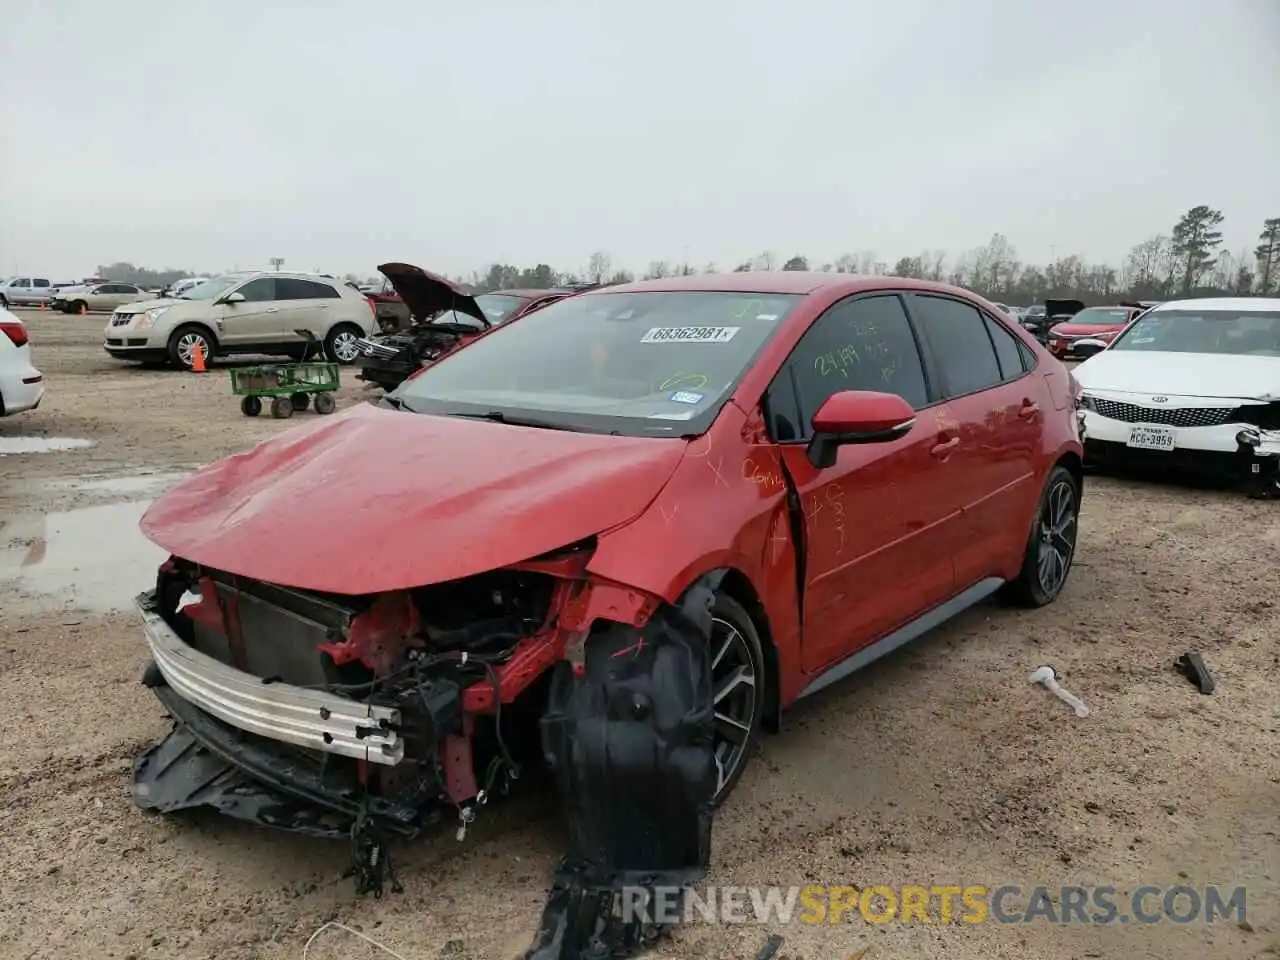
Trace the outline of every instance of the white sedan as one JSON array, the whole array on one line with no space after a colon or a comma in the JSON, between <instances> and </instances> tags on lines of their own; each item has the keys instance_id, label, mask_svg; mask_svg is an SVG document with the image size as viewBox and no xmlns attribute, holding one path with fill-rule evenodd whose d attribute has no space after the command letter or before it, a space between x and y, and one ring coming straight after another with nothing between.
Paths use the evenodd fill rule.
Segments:
<instances>
[{"instance_id":1,"label":"white sedan","mask_svg":"<svg viewBox=\"0 0 1280 960\"><path fill-rule=\"evenodd\" d=\"M1137 319L1107 347L1078 366L1072 371L1082 390L1080 417L1085 440L1086 459L1098 464L1180 467L1234 476L1246 481L1257 493L1280 494L1280 299L1259 297L1173 301L1159 305Z\"/></svg>"},{"instance_id":2,"label":"white sedan","mask_svg":"<svg viewBox=\"0 0 1280 960\"><path fill-rule=\"evenodd\" d=\"M31 364L31 353L27 331L22 320L7 310L0 308L0 417L37 408L44 394L43 375Z\"/></svg>"}]
</instances>

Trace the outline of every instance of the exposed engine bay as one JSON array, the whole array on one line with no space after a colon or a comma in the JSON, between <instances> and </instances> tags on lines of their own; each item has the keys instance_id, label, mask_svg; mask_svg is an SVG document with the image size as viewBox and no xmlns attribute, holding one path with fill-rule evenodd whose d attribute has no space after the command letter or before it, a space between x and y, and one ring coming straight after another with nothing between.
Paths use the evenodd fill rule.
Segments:
<instances>
[{"instance_id":1,"label":"exposed engine bay","mask_svg":"<svg viewBox=\"0 0 1280 960\"><path fill-rule=\"evenodd\" d=\"M464 324L427 321L416 321L406 330L361 339L357 342L361 352L356 361L358 379L390 391L423 365L432 363L481 331L475 327Z\"/></svg>"},{"instance_id":2,"label":"exposed engine bay","mask_svg":"<svg viewBox=\"0 0 1280 960\"><path fill-rule=\"evenodd\" d=\"M173 731L137 759L134 772L134 800L144 809L167 813L203 807L266 826L349 841L357 891L381 896L385 885L400 889L387 844L393 837L411 839L452 820L459 842L486 803L509 789L529 759L547 764L556 781L570 828L570 848L558 871L530 957L618 956L641 948L663 931L642 917L620 917L617 906L626 889L686 888L704 875L709 862L711 803L717 780L713 749L711 670L708 652L710 589L695 586L681 610L618 584L594 581L584 572L593 544L586 542L538 559L447 583L359 598L275 586L171 558L160 570L155 591L137 598L153 660L143 679L174 719Z\"/></svg>"}]
</instances>

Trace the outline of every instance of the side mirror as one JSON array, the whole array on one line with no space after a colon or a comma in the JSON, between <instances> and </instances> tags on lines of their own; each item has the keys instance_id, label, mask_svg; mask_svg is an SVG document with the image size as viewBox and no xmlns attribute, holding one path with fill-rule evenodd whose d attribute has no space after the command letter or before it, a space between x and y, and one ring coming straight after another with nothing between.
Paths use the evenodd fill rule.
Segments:
<instances>
[{"instance_id":1,"label":"side mirror","mask_svg":"<svg viewBox=\"0 0 1280 960\"><path fill-rule=\"evenodd\" d=\"M1082 358L1086 358L1104 350L1109 345L1101 339L1091 338L1084 339L1076 340L1072 345L1073 352Z\"/></svg>"},{"instance_id":2,"label":"side mirror","mask_svg":"<svg viewBox=\"0 0 1280 960\"><path fill-rule=\"evenodd\" d=\"M221 303L228 304L237 304L245 301L245 298L243 294L238 292L233 292L222 299Z\"/></svg>"},{"instance_id":3,"label":"side mirror","mask_svg":"<svg viewBox=\"0 0 1280 960\"><path fill-rule=\"evenodd\" d=\"M813 437L807 449L808 458L815 468L822 469L835 465L838 447L845 445L890 442L907 435L915 424L915 411L903 398L895 394L866 391L842 391L831 395L812 417Z\"/></svg>"}]
</instances>

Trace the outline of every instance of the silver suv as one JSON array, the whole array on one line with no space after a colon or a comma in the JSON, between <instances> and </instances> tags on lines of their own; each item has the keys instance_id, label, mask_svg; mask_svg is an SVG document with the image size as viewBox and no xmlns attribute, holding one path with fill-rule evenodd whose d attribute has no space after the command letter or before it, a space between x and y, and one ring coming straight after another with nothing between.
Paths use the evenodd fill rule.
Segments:
<instances>
[{"instance_id":1,"label":"silver suv","mask_svg":"<svg viewBox=\"0 0 1280 960\"><path fill-rule=\"evenodd\" d=\"M252 272L218 276L177 296L118 307L105 329L104 350L114 358L150 362L167 362L190 370L198 343L206 358L245 353L300 357L307 348L308 339L297 331L308 331L322 346L327 359L349 365L359 355L357 341L379 329L370 301L356 289L331 277L300 273Z\"/></svg>"}]
</instances>

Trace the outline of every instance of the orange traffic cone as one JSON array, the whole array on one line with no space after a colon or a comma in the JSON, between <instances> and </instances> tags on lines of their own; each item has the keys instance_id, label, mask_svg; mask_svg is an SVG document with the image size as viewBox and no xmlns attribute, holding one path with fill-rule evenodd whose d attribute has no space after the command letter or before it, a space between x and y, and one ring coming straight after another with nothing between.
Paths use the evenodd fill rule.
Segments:
<instances>
[{"instance_id":1,"label":"orange traffic cone","mask_svg":"<svg viewBox=\"0 0 1280 960\"><path fill-rule=\"evenodd\" d=\"M202 372L206 372L206 368L203 345L200 341L197 341L192 349L192 371L197 373Z\"/></svg>"},{"instance_id":2,"label":"orange traffic cone","mask_svg":"<svg viewBox=\"0 0 1280 960\"><path fill-rule=\"evenodd\" d=\"M42 300L38 305L38 311L43 312L48 310L47 304Z\"/></svg>"},{"instance_id":3,"label":"orange traffic cone","mask_svg":"<svg viewBox=\"0 0 1280 960\"><path fill-rule=\"evenodd\" d=\"M88 314L88 309L86 304L82 303L80 307L79 314L83 316Z\"/></svg>"}]
</instances>

